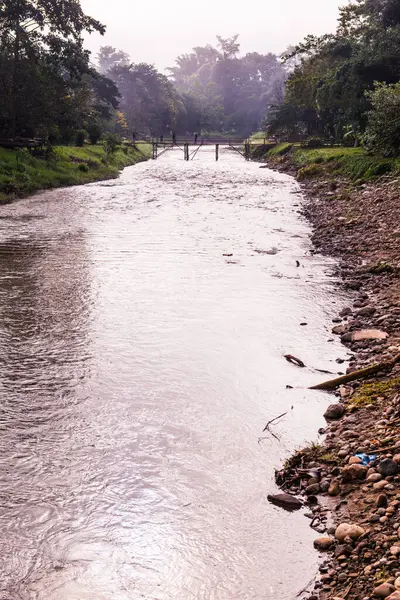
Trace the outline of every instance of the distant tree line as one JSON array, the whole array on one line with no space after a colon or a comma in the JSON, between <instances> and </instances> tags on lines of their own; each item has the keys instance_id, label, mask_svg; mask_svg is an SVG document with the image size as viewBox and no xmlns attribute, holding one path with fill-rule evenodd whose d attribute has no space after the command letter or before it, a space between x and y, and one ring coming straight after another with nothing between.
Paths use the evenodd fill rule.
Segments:
<instances>
[{"instance_id":1,"label":"distant tree line","mask_svg":"<svg viewBox=\"0 0 400 600\"><path fill-rule=\"evenodd\" d=\"M227 39L218 37L218 46L195 47L191 53L178 56L176 66L169 69L169 77L158 72L154 66L144 63L134 64L123 51L107 46L101 48L98 58L100 72L115 83L121 95L120 108L124 115L127 127L138 132L158 136L174 131L178 133L223 132L245 135L257 130L267 115L270 105L282 101L287 71L276 55L251 53L239 58L240 46L237 35Z\"/></svg>"},{"instance_id":2,"label":"distant tree line","mask_svg":"<svg viewBox=\"0 0 400 600\"><path fill-rule=\"evenodd\" d=\"M400 0L354 0L340 11L340 16L336 33L319 37L309 36L286 56L295 66L288 79L284 101L275 105L270 112L265 123L268 132L286 139L319 138L333 142L352 144L364 143L366 147L388 156L400 154Z\"/></svg>"}]
</instances>

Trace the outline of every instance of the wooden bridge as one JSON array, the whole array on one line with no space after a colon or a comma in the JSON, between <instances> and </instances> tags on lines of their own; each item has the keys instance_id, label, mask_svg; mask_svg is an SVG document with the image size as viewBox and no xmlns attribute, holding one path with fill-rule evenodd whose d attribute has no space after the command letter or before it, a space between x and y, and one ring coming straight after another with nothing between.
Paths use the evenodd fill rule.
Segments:
<instances>
[{"instance_id":1,"label":"wooden bridge","mask_svg":"<svg viewBox=\"0 0 400 600\"><path fill-rule=\"evenodd\" d=\"M245 158L246 160L250 160L252 147L256 145L251 143L249 139L241 137L233 137L229 138L221 136L203 137L202 136L182 137L175 136L167 138L163 136L159 138L153 138L149 140L134 141L134 145L147 144L152 144L152 158L155 160L167 152L176 148L181 150L184 156L184 160L188 161L193 160L202 147L210 146L215 147L215 158L218 162L221 147L230 149L235 151Z\"/></svg>"}]
</instances>

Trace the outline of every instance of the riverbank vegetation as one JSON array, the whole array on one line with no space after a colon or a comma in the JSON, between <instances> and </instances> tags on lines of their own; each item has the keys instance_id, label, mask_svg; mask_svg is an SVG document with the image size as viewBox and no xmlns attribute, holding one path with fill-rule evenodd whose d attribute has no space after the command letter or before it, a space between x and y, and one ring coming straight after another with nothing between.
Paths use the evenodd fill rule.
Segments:
<instances>
[{"instance_id":1,"label":"riverbank vegetation","mask_svg":"<svg viewBox=\"0 0 400 600\"><path fill-rule=\"evenodd\" d=\"M122 168L135 164L150 157L151 146L147 145L141 145L140 150L136 148L119 146L112 148L106 145L84 147L68 146L47 149L42 156L33 156L26 150L16 150L0 149L0 204L8 203L16 198L20 198L42 189L83 184L106 179L117 178Z\"/></svg>"},{"instance_id":2,"label":"riverbank vegetation","mask_svg":"<svg viewBox=\"0 0 400 600\"><path fill-rule=\"evenodd\" d=\"M266 122L269 133L287 139L319 138L320 144L335 143L351 146L363 144L367 150L386 156L395 156L400 154L400 121L399 116L400 98L400 4L397 0L356 0L341 9L337 32L319 37L310 35L292 51L287 53L285 58L296 65L288 78L284 101L272 108Z\"/></svg>"}]
</instances>

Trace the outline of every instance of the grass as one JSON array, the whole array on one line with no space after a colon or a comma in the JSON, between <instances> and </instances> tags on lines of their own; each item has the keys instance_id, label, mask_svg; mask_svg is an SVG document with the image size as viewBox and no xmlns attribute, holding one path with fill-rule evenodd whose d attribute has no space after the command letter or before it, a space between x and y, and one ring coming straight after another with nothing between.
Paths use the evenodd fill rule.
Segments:
<instances>
[{"instance_id":1,"label":"grass","mask_svg":"<svg viewBox=\"0 0 400 600\"><path fill-rule=\"evenodd\" d=\"M400 389L400 376L392 379L362 385L353 396L349 399L349 403L356 408L361 408L375 404L378 398L382 398L385 399L393 394L396 390Z\"/></svg>"},{"instance_id":2,"label":"grass","mask_svg":"<svg viewBox=\"0 0 400 600\"><path fill-rule=\"evenodd\" d=\"M327 170L332 173L337 173L345 175L351 180L359 183L376 179L385 174L395 174L400 173L400 159L383 158L367 154L362 148L332 147L334 148L306 149L299 148L294 152L293 159L294 163L301 169L305 169L313 167L317 170L315 166L319 166L319 170Z\"/></svg>"},{"instance_id":3,"label":"grass","mask_svg":"<svg viewBox=\"0 0 400 600\"><path fill-rule=\"evenodd\" d=\"M119 149L108 158L102 144L94 146L75 147L71 146L56 147L53 152L48 155L47 159L34 157L26 150L12 150L0 149L0 204L8 203L15 199L27 196L38 190L82 184L107 179L118 177L120 170L150 157L150 146L142 145L140 151L129 147Z\"/></svg>"},{"instance_id":4,"label":"grass","mask_svg":"<svg viewBox=\"0 0 400 600\"><path fill-rule=\"evenodd\" d=\"M344 176L355 184L359 184L375 180L386 174L400 176L400 158L385 158L367 154L363 148L333 147L323 147L315 149L303 148L297 143L282 142L273 146L265 145L254 150L254 158L258 159L263 158L272 162L279 162L287 157L298 169L299 178L303 180L327 175L332 177L339 176ZM258 133L253 136L255 141L260 139Z\"/></svg>"}]
</instances>

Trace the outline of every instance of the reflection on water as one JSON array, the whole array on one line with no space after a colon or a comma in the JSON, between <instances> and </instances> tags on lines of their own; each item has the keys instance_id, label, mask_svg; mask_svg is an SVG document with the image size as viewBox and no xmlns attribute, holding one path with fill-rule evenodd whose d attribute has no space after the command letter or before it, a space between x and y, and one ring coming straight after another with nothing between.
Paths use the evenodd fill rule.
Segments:
<instances>
[{"instance_id":1,"label":"reflection on water","mask_svg":"<svg viewBox=\"0 0 400 600\"><path fill-rule=\"evenodd\" d=\"M290 450L313 437L327 398L305 388L317 378L310 371L297 369L281 358L290 351L312 366L332 368L339 348L327 342L333 294L325 273L328 265L309 253L308 227L297 215L295 181L246 162L236 155L223 154L219 163L204 149L197 160L186 164L178 152L126 170L119 180L48 193L0 209L0 599L53 600L220 600L294 598L316 571L316 558L311 549L312 534L301 514L287 514L267 503L267 494L274 490L273 472ZM257 440L267 420L287 410L289 414L275 429L280 439Z\"/></svg>"}]
</instances>

